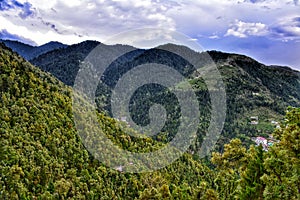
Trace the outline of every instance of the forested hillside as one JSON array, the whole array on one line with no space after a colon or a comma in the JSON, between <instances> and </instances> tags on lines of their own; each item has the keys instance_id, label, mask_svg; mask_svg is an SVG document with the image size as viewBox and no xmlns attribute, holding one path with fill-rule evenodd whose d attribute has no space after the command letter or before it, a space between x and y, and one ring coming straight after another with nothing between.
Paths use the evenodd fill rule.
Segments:
<instances>
[{"instance_id":1,"label":"forested hillside","mask_svg":"<svg viewBox=\"0 0 300 200\"><path fill-rule=\"evenodd\" d=\"M124 173L119 168L118 170L107 168L94 158L83 146L81 138L77 135L73 119L71 100L72 90L50 74L43 72L29 63L0 43L0 81L1 89L0 114L1 118L0 135L1 146L0 151L0 199L235 199L299 199L300 184L299 180L300 160L299 142L300 132L300 109L288 108L286 120L282 121L281 128L275 131L274 136L278 142L266 152L260 147L251 146L248 150L243 146L240 140L235 139L225 146L223 153L213 153L211 165L204 164L201 160L194 160L191 155L187 153L171 165L155 172L138 174ZM151 151L160 148L163 144L149 138L137 139L124 133L116 121L99 112L99 124L107 136L116 144L127 150L138 151L140 146L145 151Z\"/></svg>"},{"instance_id":2,"label":"forested hillside","mask_svg":"<svg viewBox=\"0 0 300 200\"><path fill-rule=\"evenodd\" d=\"M143 199L168 197L172 196L182 199L195 197L200 190L198 186L201 181L207 180L212 181L212 171L205 166L193 160L191 156L187 154L167 168L156 172L145 174L127 174L105 167L91 156L84 147L74 127L71 102L71 89L65 86L55 78L33 66L1 44L0 48L1 96L1 138L1 156L0 176L1 199L30 199L34 198L49 199L64 199L68 198L87 199L131 199L136 198ZM161 145L150 139L140 140L131 140L119 129L116 121L100 114L99 119L101 126L105 127L106 133L114 142L127 149L132 145L136 145L145 149L154 149Z\"/></svg>"},{"instance_id":3,"label":"forested hillside","mask_svg":"<svg viewBox=\"0 0 300 200\"><path fill-rule=\"evenodd\" d=\"M233 138L237 137L241 139L245 145L252 144L251 137L261 136L268 137L273 131L279 121L283 119L287 107L290 106L300 107L300 73L289 68L277 66L266 66L246 56L213 51L207 52L216 64L222 76L226 88L227 100L227 112L225 126L216 148L221 151L223 150L223 145L228 142ZM192 68L186 61L178 56L156 49L144 50L126 46L115 46L116 51L121 48L131 48L131 52L120 57L109 66L105 73L105 79L101 79L105 85L99 84L96 101L100 110L106 111L110 114L110 91L121 76L136 66L147 63L157 63L167 65L176 69L188 79L193 87L198 97L201 113L203 117L198 136L198 141L193 149L198 150L197 144L202 143L202 138L206 133L209 120L209 97L205 83L202 78L194 75ZM73 86L80 64L85 58L97 45L106 45L91 41L87 41L67 48L53 51L31 60L33 64L50 73L68 85ZM140 124L146 125L150 121L147 117L147 108L154 103L161 103L161 99L165 98L168 94L159 87L148 85L138 90L133 98L131 102L132 117ZM171 116L162 132L176 132L176 119ZM180 51L185 51L189 54L201 58L203 54L195 52L187 47L172 45ZM176 107L176 101L169 98L169 102L163 102L171 109ZM172 134L160 136L170 141ZM251 124L251 118L257 118L257 124ZM145 99L146 93L151 94L151 99Z\"/></svg>"}]
</instances>

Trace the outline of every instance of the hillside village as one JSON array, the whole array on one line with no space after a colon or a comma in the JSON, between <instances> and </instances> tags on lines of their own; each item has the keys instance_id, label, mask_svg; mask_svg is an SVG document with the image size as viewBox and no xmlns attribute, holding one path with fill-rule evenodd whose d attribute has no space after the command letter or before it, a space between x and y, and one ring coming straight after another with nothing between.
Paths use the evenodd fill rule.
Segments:
<instances>
[{"instance_id":1,"label":"hillside village","mask_svg":"<svg viewBox=\"0 0 300 200\"><path fill-rule=\"evenodd\" d=\"M272 144L279 142L278 140L275 140L272 134L269 134L269 137L267 138L260 136L250 138L256 143L256 146L262 145L264 151L268 151L268 148L272 146L274 145ZM259 123L258 116L251 116L250 119L250 124L253 125L258 125ZM275 128L278 129L280 128L279 122L272 120L271 119L271 124L277 127Z\"/></svg>"}]
</instances>

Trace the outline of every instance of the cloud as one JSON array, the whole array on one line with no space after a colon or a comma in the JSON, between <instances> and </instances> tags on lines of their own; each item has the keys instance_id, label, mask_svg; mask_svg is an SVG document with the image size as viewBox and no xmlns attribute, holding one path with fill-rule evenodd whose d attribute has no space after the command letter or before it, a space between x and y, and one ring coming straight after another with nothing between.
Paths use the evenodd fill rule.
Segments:
<instances>
[{"instance_id":1,"label":"cloud","mask_svg":"<svg viewBox=\"0 0 300 200\"><path fill-rule=\"evenodd\" d=\"M6 29L2 29L4 30L0 30L0 38L2 39L9 40L13 40L22 42L26 44L28 44L34 46L36 45L36 43L30 39L26 38L23 37L18 35L9 33Z\"/></svg>"},{"instance_id":2,"label":"cloud","mask_svg":"<svg viewBox=\"0 0 300 200\"><path fill-rule=\"evenodd\" d=\"M287 41L291 40L300 41L300 16L295 15L293 16L284 17L280 19L279 19L277 23L275 23L272 27L272 37L275 38L280 39L283 41Z\"/></svg>"},{"instance_id":3,"label":"cloud","mask_svg":"<svg viewBox=\"0 0 300 200\"><path fill-rule=\"evenodd\" d=\"M1 1L0 2L0 9L1 11L8 10L14 7L8 3L10 2L3 0Z\"/></svg>"},{"instance_id":4,"label":"cloud","mask_svg":"<svg viewBox=\"0 0 300 200\"><path fill-rule=\"evenodd\" d=\"M279 47L283 47L280 43L295 48L299 43L293 45L288 41L299 41L299 10L300 6L298 0L212 0L208 1L196 0L182 0L178 1L172 0L76 0L69 1L59 0L0 0L0 29L7 29L10 33L26 37L30 36L37 44L43 44L52 40L59 41L68 44L76 43L88 39L104 42L112 35L133 29L146 28L164 28L177 31L189 36L205 47L218 49L231 50L225 47L230 46L242 52L256 52L267 48L271 51L270 45L274 43ZM137 40L144 35L135 35L131 40Z\"/></svg>"},{"instance_id":5,"label":"cloud","mask_svg":"<svg viewBox=\"0 0 300 200\"><path fill-rule=\"evenodd\" d=\"M217 35L212 35L207 38L211 39L217 39L221 38Z\"/></svg>"},{"instance_id":6,"label":"cloud","mask_svg":"<svg viewBox=\"0 0 300 200\"><path fill-rule=\"evenodd\" d=\"M22 11L19 14L19 16L23 19L24 19L30 16L34 15L34 9L32 9L32 5L30 3L26 2L23 4L18 3L20 8L21 8ZM15 2L17 2L16 0Z\"/></svg>"},{"instance_id":7,"label":"cloud","mask_svg":"<svg viewBox=\"0 0 300 200\"><path fill-rule=\"evenodd\" d=\"M32 16L25 21L14 17L14 9L10 9L12 12L7 15L1 15L17 26L31 27L36 32L46 33L52 31L59 35L80 36L92 38L103 41L113 34L132 29L147 27L159 27L178 31L188 35L194 38L198 35L204 35L209 39L213 39L227 35L234 35L245 38L248 34L253 35L265 35L264 28L259 25L268 25L274 22L274 18L278 18L278 16L283 16L280 10L287 9L283 12L296 12L291 10L292 5L286 3L293 0L262 0L258 1L248 0L243 1L237 0L185 1L134 0L76 0L72 1L54 0L29 0L31 6L31 11L34 11L34 15L28 13L20 14L23 18L29 15ZM8 2L18 8L25 7L25 3L16 3L22 0L11 0L6 2L5 6ZM271 10L268 14L263 6L268 6ZM237 20L245 24L233 26ZM261 22L253 25L252 26L250 22ZM50 39L45 37L45 42ZM248 29L243 31L244 28Z\"/></svg>"},{"instance_id":8,"label":"cloud","mask_svg":"<svg viewBox=\"0 0 300 200\"><path fill-rule=\"evenodd\" d=\"M225 35L226 36L233 36L243 38L245 38L249 36L264 36L268 34L269 33L267 25L266 25L262 23L247 23L242 21L236 20L234 24L231 25L230 29L228 29Z\"/></svg>"},{"instance_id":9,"label":"cloud","mask_svg":"<svg viewBox=\"0 0 300 200\"><path fill-rule=\"evenodd\" d=\"M81 0L71 1L55 0L51 1L45 0L30 0L30 5L35 12L34 16L29 17L24 20L21 18L16 18L14 13L16 8L10 9L1 15L16 26L32 27L28 30L36 33L40 32L45 34L49 32L53 32L57 34L57 38L53 38L50 40L57 40L62 37L58 35L70 36L74 39L71 43L73 43L84 38L95 39L102 41L104 41L112 35L124 31L146 27L159 27L174 30L176 27L174 20L166 14L169 10L174 9L180 5L178 3L171 1L167 1L145 0L141 1L135 0L129 0L125 1L121 0ZM44 41L42 43L48 42L49 38L44 37ZM36 43L41 43L40 38L38 42ZM23 19L26 15L24 12ZM67 43L69 42L63 41L61 41Z\"/></svg>"},{"instance_id":10,"label":"cloud","mask_svg":"<svg viewBox=\"0 0 300 200\"><path fill-rule=\"evenodd\" d=\"M34 14L34 10L29 2L26 2L22 3L16 0L1 0L0 3L0 11L4 11L13 10L15 12L17 11L19 17L21 17L23 19L28 18L26 17L33 16Z\"/></svg>"},{"instance_id":11,"label":"cloud","mask_svg":"<svg viewBox=\"0 0 300 200\"><path fill-rule=\"evenodd\" d=\"M98 38L86 37L87 36L80 37L77 35L73 34L67 35L69 34L62 35L64 34L57 34L54 30L50 29L51 30L43 29L45 27L50 28L44 25L43 24L40 28L39 26L35 27L32 25L25 26L26 23L22 24L16 24L14 23L10 20L2 16L0 16L0 22L1 20L0 29L5 29L3 28L1 27L7 27L5 28L10 34L18 35L22 34L21 36L25 37L30 37L35 42L39 45L45 44L46 43L50 41L60 41L69 44L78 43L84 40L93 39L91 40L95 40Z\"/></svg>"}]
</instances>

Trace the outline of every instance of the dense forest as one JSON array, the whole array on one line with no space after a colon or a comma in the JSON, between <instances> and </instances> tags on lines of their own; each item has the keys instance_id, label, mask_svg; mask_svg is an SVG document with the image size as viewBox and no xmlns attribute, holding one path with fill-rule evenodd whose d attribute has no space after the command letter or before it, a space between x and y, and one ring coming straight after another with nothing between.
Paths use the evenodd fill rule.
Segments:
<instances>
[{"instance_id":1,"label":"dense forest","mask_svg":"<svg viewBox=\"0 0 300 200\"><path fill-rule=\"evenodd\" d=\"M200 119L201 123L199 128L197 141L191 151L197 151L207 130L209 121L210 99L204 80L193 73L193 67L185 60L179 56L168 52L162 51L160 48L164 46L171 45L170 49L175 48L179 51L183 51L195 58L201 58L208 53L211 58L215 63L222 76L226 91L227 111L225 125L216 147L217 151L223 151L224 144L228 143L232 138L239 138L245 145L249 146L252 142L251 138L258 136L268 137L273 132L276 125L270 123L273 121L278 122L283 119L287 106L300 107L300 86L299 81L300 73L287 67L273 66L266 66L246 56L213 51L201 53L196 52L186 47L169 44L163 45L153 49L136 49L132 47L124 45L118 45L110 46L94 41L87 41L61 49L56 49L39 56L29 61L44 71L49 72L67 85L73 86L78 71L85 59L94 48L98 46L102 48L111 48L115 51L124 51L124 49L129 52L117 59L107 68L96 92L98 108L112 117L110 105L111 91L120 77L135 67L143 64L152 63L162 64L174 68L187 78L192 86L198 98L202 118ZM155 103L164 105L172 115L167 115L168 119L163 130L165 134L153 139L163 141L169 141L178 127L176 120L177 115L175 109L178 107L176 99L173 98L169 91L156 85L148 85L137 90L130 102L130 109L132 113L132 118L139 124L144 125L150 122L147 116L148 108ZM251 125L251 117L258 117L258 125ZM183 87L178 85L179 89Z\"/></svg>"},{"instance_id":2,"label":"dense forest","mask_svg":"<svg viewBox=\"0 0 300 200\"><path fill-rule=\"evenodd\" d=\"M0 154L0 199L288 199L300 199L300 152L299 148L300 128L300 108L288 107L288 105L298 106L299 100L299 80L296 72L289 69L275 68L267 68L259 63L261 70L257 72L247 68L256 63L244 57L210 52L213 58L220 56L219 62L226 61L227 65L220 65L220 71L224 74L227 85L227 91L232 93L229 103L228 115L233 119L227 119L226 124L234 123L222 133L224 140L219 144L222 150L212 153L211 157L205 160L198 159L190 153L186 153L173 163L165 168L152 172L139 174L133 173L125 173L118 169L108 168L92 156L85 148L82 140L87 138L80 138L76 131L72 109L72 89L52 75L32 65L3 44L0 44L0 82L1 88L0 115L1 119L0 134L1 145ZM117 120L113 119L103 110L98 109L98 123L107 136L117 145L134 152L155 150L164 145L164 141L157 138L135 138L126 134ZM242 128L249 126L249 117L263 111L267 122L271 114L275 120L280 121L280 127L254 127L255 134L260 133L257 129L274 131L273 136L277 142L265 152L262 146L245 145L246 139L239 134L249 134ZM202 80L190 79L195 86L200 85ZM264 86L258 88L257 82ZM235 129L235 124L242 125ZM202 94L200 86L198 93ZM252 95L258 93L264 96ZM247 101L252 96L253 101ZM241 139L231 139L237 136ZM230 92L233 87L238 88ZM250 113L241 115L245 111ZM243 78L239 79L241 72ZM258 80L253 80L254 75Z\"/></svg>"}]
</instances>

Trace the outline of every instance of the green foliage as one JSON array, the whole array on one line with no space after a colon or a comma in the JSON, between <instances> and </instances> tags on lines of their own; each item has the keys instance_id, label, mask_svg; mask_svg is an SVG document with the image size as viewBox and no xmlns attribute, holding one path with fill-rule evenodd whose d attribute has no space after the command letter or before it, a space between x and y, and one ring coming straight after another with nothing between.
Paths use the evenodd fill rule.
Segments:
<instances>
[{"instance_id":1,"label":"green foliage","mask_svg":"<svg viewBox=\"0 0 300 200\"><path fill-rule=\"evenodd\" d=\"M241 145L241 141L237 139L232 140L229 144L225 145L224 153L213 153L212 162L216 168L216 177L212 189L214 189L218 192L220 199L299 199L300 183L300 153L299 149L300 127L300 108L289 108L287 112L285 125L284 123L281 128L276 130L274 134L280 142L274 144L267 152L263 151L261 146L256 147L252 146L247 150Z\"/></svg>"},{"instance_id":2,"label":"green foliage","mask_svg":"<svg viewBox=\"0 0 300 200\"><path fill-rule=\"evenodd\" d=\"M279 141L265 153L261 147L245 147L246 140L233 139L229 144L223 145L230 138L242 133L249 136L257 130L250 128L247 122L237 120L241 113L253 108L257 109L261 104L241 105L237 102L233 103L235 97L241 100L241 104L246 102L245 87L256 87L248 82L239 86L234 83L231 87L237 87L229 99L229 118L226 122L227 126L219 144L221 151L213 154L211 168L207 167L201 160L195 161L192 155L187 153L172 164L162 169L151 173L137 174L123 173L106 167L97 161L85 148L82 144L83 139L78 136L75 127L72 111L71 97L72 91L65 85L49 74L43 72L33 66L4 46L0 44L0 138L0 199L299 199L300 187L300 152L299 148L300 130L300 108L289 108L287 112L286 121L275 131L274 136ZM166 139L154 140L150 138L139 139L125 134L118 122L102 113L98 113L99 124L104 132L116 145L133 152L152 151L162 147ZM268 81L272 80L267 78L261 81L270 86L272 94L280 95L274 91L276 84ZM261 107L272 111L273 118L276 113L274 107L278 104L274 102ZM232 74L228 74L227 81L237 73L233 63L230 69ZM293 83L294 72L284 71ZM254 73L244 65L243 70L250 74ZM271 76L268 70L261 66L266 76ZM198 92L205 97L206 93L201 93L203 88L201 84ZM193 84L200 84L201 80L196 80ZM297 101L297 94L291 93ZM287 91L283 89L282 93L287 95ZM279 84L286 84L282 79ZM262 97L270 100L271 96ZM283 103L280 109L288 103ZM202 109L204 113L209 110ZM199 103L205 104L205 100ZM292 104L291 100L285 100ZM266 101L257 100L262 103Z\"/></svg>"},{"instance_id":3,"label":"green foliage","mask_svg":"<svg viewBox=\"0 0 300 200\"><path fill-rule=\"evenodd\" d=\"M201 180L211 178L211 170L199 163L193 160L191 155L187 154L166 168L153 173L139 174L122 173L104 166L92 157L82 144L81 139L77 134L73 120L71 100L71 90L49 74L42 72L0 44L0 80L1 84L0 119L0 199L135 199L168 198L177 197L177 199L190 199L198 193L197 186ZM121 125L113 119L99 113L99 123L106 135L116 144L127 150L136 151L151 151L165 145L150 139L136 139L125 134L121 129Z\"/></svg>"},{"instance_id":4,"label":"green foliage","mask_svg":"<svg viewBox=\"0 0 300 200\"><path fill-rule=\"evenodd\" d=\"M285 126L275 132L276 137L281 141L274 145L267 154L264 164L266 172L262 178L262 179L266 185L266 188L264 192L264 197L267 199L300 199L300 108L293 109L289 108L287 112L286 122Z\"/></svg>"},{"instance_id":5,"label":"green foliage","mask_svg":"<svg viewBox=\"0 0 300 200\"><path fill-rule=\"evenodd\" d=\"M263 199L263 193L265 186L265 185L261 179L265 171L263 162L264 158L262 146L257 146L259 147L255 148L251 146L248 152L249 152L246 158L247 159L247 163L244 170L242 171L241 172L240 176L240 180L238 189L239 193L238 195L240 199Z\"/></svg>"},{"instance_id":6,"label":"green foliage","mask_svg":"<svg viewBox=\"0 0 300 200\"><path fill-rule=\"evenodd\" d=\"M214 61L223 78L224 83L226 87L227 99L227 115L223 131L216 147L217 151L221 151L224 145L234 138L238 138L242 140L243 144L249 146L252 137L264 134L269 134L273 132L275 126L270 123L273 120L279 121L284 117L284 113L287 106L300 106L300 91L299 72L294 71L286 67L266 66L246 56L234 54L230 54L214 51L209 51L208 53ZM134 67L146 63L151 63L155 62L172 67L189 79L189 82L195 90L198 97L201 115L197 141L195 145L190 150L197 151L207 130L209 122L210 114L209 94L205 83L199 74L193 74L191 66L185 60L178 56L156 49L144 50L122 45L117 45L112 48L116 51L125 49L132 52L122 56L116 60L110 65L105 73L105 78L106 87L100 84L96 93L97 97L96 101L100 110L110 113L109 97L110 99L109 87L112 87L118 78ZM46 53L30 61L44 70L49 72L66 84L73 85L79 66L88 54L98 45L103 45L93 41L87 41L82 43L70 46L64 49L60 49ZM144 98L146 93L152 88L148 86L144 91L136 93L131 103L133 119L140 124L149 124L149 118L144 114L148 112L147 107L160 101L163 97L168 100L166 109L170 113L176 113L173 109L177 107L177 101L170 98L166 98L166 94L159 89L153 90L153 98ZM178 127L176 119L178 114L168 115L167 124L162 132L167 133L153 139L164 142L168 141L172 138ZM199 58L204 55L195 52L185 46L173 46L178 50ZM250 116L259 116L259 124L256 126L250 125ZM186 88L186 84L180 82L175 89L182 90Z\"/></svg>"}]
</instances>

